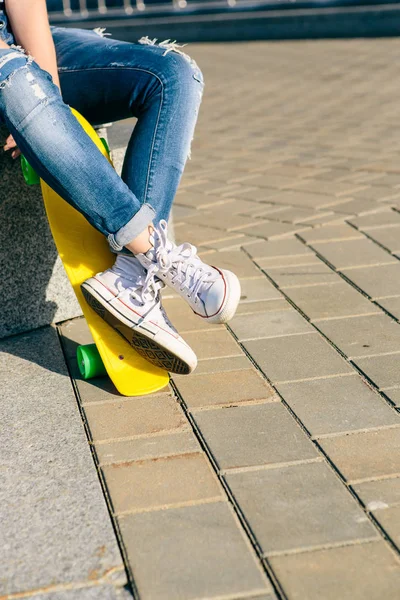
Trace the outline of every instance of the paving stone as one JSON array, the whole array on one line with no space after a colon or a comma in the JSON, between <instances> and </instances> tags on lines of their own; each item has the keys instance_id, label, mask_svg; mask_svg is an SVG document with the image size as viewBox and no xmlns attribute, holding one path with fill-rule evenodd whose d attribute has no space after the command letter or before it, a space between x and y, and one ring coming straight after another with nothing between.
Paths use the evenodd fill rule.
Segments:
<instances>
[{"instance_id":1,"label":"paving stone","mask_svg":"<svg viewBox=\"0 0 400 600\"><path fill-rule=\"evenodd\" d=\"M263 238L267 240L279 237L290 235L304 230L305 226L303 225L295 225L274 221L270 221L258 219L257 224L241 228L236 230L246 234L251 233L252 236Z\"/></svg>"},{"instance_id":2,"label":"paving stone","mask_svg":"<svg viewBox=\"0 0 400 600\"><path fill-rule=\"evenodd\" d=\"M252 279L243 279L241 283L241 302L246 301L253 301L277 299L282 299L283 297L281 293L267 280L265 276Z\"/></svg>"},{"instance_id":3,"label":"paving stone","mask_svg":"<svg viewBox=\"0 0 400 600\"><path fill-rule=\"evenodd\" d=\"M240 215L232 213L230 207L224 204L213 210L198 211L198 214L187 220L187 223L197 225L215 228L216 229L226 231L233 231L255 224L258 220L254 217Z\"/></svg>"},{"instance_id":4,"label":"paving stone","mask_svg":"<svg viewBox=\"0 0 400 600\"><path fill-rule=\"evenodd\" d=\"M321 244L315 243L311 246L333 265L338 269L341 269L356 266L363 266L392 263L396 260L387 252L368 239L359 239L355 240L342 240L339 242L325 242Z\"/></svg>"},{"instance_id":5,"label":"paving stone","mask_svg":"<svg viewBox=\"0 0 400 600\"><path fill-rule=\"evenodd\" d=\"M329 225L301 232L300 237L308 243L323 242L331 242L349 239L363 239L364 237L359 231L346 224L341 224L337 225Z\"/></svg>"},{"instance_id":6,"label":"paving stone","mask_svg":"<svg viewBox=\"0 0 400 600\"><path fill-rule=\"evenodd\" d=\"M400 253L400 226L395 227L388 227L371 230L368 231L368 235L375 240L381 244L391 252L394 253ZM400 217L400 215L396 214Z\"/></svg>"},{"instance_id":7,"label":"paving stone","mask_svg":"<svg viewBox=\"0 0 400 600\"><path fill-rule=\"evenodd\" d=\"M78 345L90 344L93 343L93 339L89 330L86 320L82 317L67 321L60 325L61 339L63 348L65 353L68 358L76 359L76 352Z\"/></svg>"},{"instance_id":8,"label":"paving stone","mask_svg":"<svg viewBox=\"0 0 400 600\"><path fill-rule=\"evenodd\" d=\"M291 187L297 190L312 192L318 194L325 194L338 197L345 196L350 196L355 192L363 189L364 186L356 183L331 181L327 182L313 179L305 179L292 185Z\"/></svg>"},{"instance_id":9,"label":"paving stone","mask_svg":"<svg viewBox=\"0 0 400 600\"><path fill-rule=\"evenodd\" d=\"M227 251L240 250L245 244L250 243L258 242L259 238L252 237L249 235L240 234L236 234L232 233L227 235L224 239L218 241L205 243L201 245L198 249L199 251L204 248L207 249L221 251Z\"/></svg>"},{"instance_id":10,"label":"paving stone","mask_svg":"<svg viewBox=\"0 0 400 600\"><path fill-rule=\"evenodd\" d=\"M400 473L400 427L396 427L361 433L354 433L350 435L321 439L320 444L330 458L348 481L392 475Z\"/></svg>"},{"instance_id":11,"label":"paving stone","mask_svg":"<svg viewBox=\"0 0 400 600\"><path fill-rule=\"evenodd\" d=\"M274 257L274 258L286 256L309 255L314 256L311 250L296 238L288 238L286 239L267 241L261 241L257 244L252 244L244 247L251 257L256 258L266 257L270 258Z\"/></svg>"},{"instance_id":12,"label":"paving stone","mask_svg":"<svg viewBox=\"0 0 400 600\"><path fill-rule=\"evenodd\" d=\"M202 500L214 500L223 499L223 492L206 458L201 453L194 453L177 456L163 457L140 461L107 465L102 468L111 498L114 512L117 514L129 511L139 511L154 508L160 508L179 503L187 503Z\"/></svg>"},{"instance_id":13,"label":"paving stone","mask_svg":"<svg viewBox=\"0 0 400 600\"><path fill-rule=\"evenodd\" d=\"M327 208L334 211L339 214L348 216L369 214L376 212L380 210L380 206L374 201L370 201L365 198L361 197L361 193L356 193L351 195L354 197L343 202L341 201L331 205L328 205Z\"/></svg>"},{"instance_id":14,"label":"paving stone","mask_svg":"<svg viewBox=\"0 0 400 600\"><path fill-rule=\"evenodd\" d=\"M274 199L274 201L295 206L300 206L314 208L323 208L331 204L334 199L331 196L324 194L298 190L294 191L284 191L279 194L279 200Z\"/></svg>"},{"instance_id":15,"label":"paving stone","mask_svg":"<svg viewBox=\"0 0 400 600\"><path fill-rule=\"evenodd\" d=\"M374 516L392 540L396 545L399 550L400 548L400 506L396 506L382 510L373 511Z\"/></svg>"},{"instance_id":16,"label":"paving stone","mask_svg":"<svg viewBox=\"0 0 400 600\"><path fill-rule=\"evenodd\" d=\"M234 317L230 322L230 327L237 337L239 341L261 338L269 338L300 333L314 332L313 328L295 309L280 311L246 315L239 315Z\"/></svg>"},{"instance_id":17,"label":"paving stone","mask_svg":"<svg viewBox=\"0 0 400 600\"><path fill-rule=\"evenodd\" d=\"M381 509L385 509L390 506L400 504L400 477L386 479L366 482L358 484L352 486L354 490L361 499L368 510L376 511Z\"/></svg>"},{"instance_id":18,"label":"paving stone","mask_svg":"<svg viewBox=\"0 0 400 600\"><path fill-rule=\"evenodd\" d=\"M196 374L213 373L220 373L252 368L253 367L252 363L246 355L242 351L238 345L238 355L233 356L218 358L204 359L199 361L195 372ZM187 375L180 375L174 374L173 380L176 381L183 378L187 378Z\"/></svg>"},{"instance_id":19,"label":"paving stone","mask_svg":"<svg viewBox=\"0 0 400 600\"><path fill-rule=\"evenodd\" d=\"M287 311L292 309L291 305L283 298L280 300L269 300L252 302L242 301L238 306L237 310L235 314L239 315L261 313L280 311Z\"/></svg>"},{"instance_id":20,"label":"paving stone","mask_svg":"<svg viewBox=\"0 0 400 600\"><path fill-rule=\"evenodd\" d=\"M270 268L278 268L276 267L287 268L305 266L310 265L313 267L317 266L321 264L321 260L314 254L310 252L309 254L301 254L297 256L266 257L256 258L253 259L255 263L265 271Z\"/></svg>"},{"instance_id":21,"label":"paving stone","mask_svg":"<svg viewBox=\"0 0 400 600\"><path fill-rule=\"evenodd\" d=\"M0 547L1 577L0 596L23 595L29 591L59 585L93 584L114 569L114 583L124 585L126 581L124 567L70 381L56 330L49 327L1 341L0 365L3 399L0 405L2 432L0 467L2 481L0 488L0 518L3 541Z\"/></svg>"},{"instance_id":22,"label":"paving stone","mask_svg":"<svg viewBox=\"0 0 400 600\"><path fill-rule=\"evenodd\" d=\"M227 200L219 196L206 195L198 191L194 191L190 188L178 193L176 197L175 204L182 206L192 207L196 209L205 208L213 206L217 204L221 204Z\"/></svg>"},{"instance_id":23,"label":"paving stone","mask_svg":"<svg viewBox=\"0 0 400 600\"><path fill-rule=\"evenodd\" d=\"M385 229L390 226L400 225L400 214L386 207L377 212L348 220L359 229L363 231L370 231L381 228Z\"/></svg>"},{"instance_id":24,"label":"paving stone","mask_svg":"<svg viewBox=\"0 0 400 600\"><path fill-rule=\"evenodd\" d=\"M367 377L373 381L377 387L381 389L393 387L400 387L400 353L393 353L380 356L376 356L367 358L358 358L354 360L355 364L359 367L361 371L367 375Z\"/></svg>"},{"instance_id":25,"label":"paving stone","mask_svg":"<svg viewBox=\"0 0 400 600\"><path fill-rule=\"evenodd\" d=\"M291 381L351 373L353 369L317 334L305 334L275 338L245 341L243 345L268 378L274 382Z\"/></svg>"},{"instance_id":26,"label":"paving stone","mask_svg":"<svg viewBox=\"0 0 400 600\"><path fill-rule=\"evenodd\" d=\"M185 340L196 354L199 360L204 359L225 357L230 356L234 356L240 353L240 349L231 334L224 328L223 330L202 331L187 333L185 336Z\"/></svg>"},{"instance_id":27,"label":"paving stone","mask_svg":"<svg viewBox=\"0 0 400 600\"><path fill-rule=\"evenodd\" d=\"M247 370L231 371L223 376L219 373L199 374L194 374L190 377L177 379L176 385L186 404L191 408L233 403L254 400L276 401L278 398L274 390L261 376L255 369L245 369Z\"/></svg>"},{"instance_id":28,"label":"paving stone","mask_svg":"<svg viewBox=\"0 0 400 600\"><path fill-rule=\"evenodd\" d=\"M218 240L224 237L224 232L220 230L193 224L187 222L183 225L179 225L175 227L175 237L178 244L184 243L188 241L196 246L209 242Z\"/></svg>"},{"instance_id":29,"label":"paving stone","mask_svg":"<svg viewBox=\"0 0 400 600\"><path fill-rule=\"evenodd\" d=\"M394 555L383 541L374 543L359 544L285 556L274 557L270 559L274 571L281 582L286 593L291 600L335 600L339 599L344 600L380 600L384 598L388 600L395 600L398 596L400 581L400 566Z\"/></svg>"},{"instance_id":30,"label":"paving stone","mask_svg":"<svg viewBox=\"0 0 400 600\"><path fill-rule=\"evenodd\" d=\"M385 395L392 401L394 405L400 407L400 388L395 388L397 389L391 389L387 390L385 389L381 390L384 391Z\"/></svg>"},{"instance_id":31,"label":"paving stone","mask_svg":"<svg viewBox=\"0 0 400 600\"><path fill-rule=\"evenodd\" d=\"M210 264L219 268L233 271L240 279L245 278L253 278L261 274L250 258L242 251L233 251L228 253L216 252L209 252L204 259Z\"/></svg>"},{"instance_id":32,"label":"paving stone","mask_svg":"<svg viewBox=\"0 0 400 600\"><path fill-rule=\"evenodd\" d=\"M226 479L265 555L299 549L305 549L326 544L341 543L378 537L376 532L357 503L325 463L318 463L292 465L285 467L227 474Z\"/></svg>"},{"instance_id":33,"label":"paving stone","mask_svg":"<svg viewBox=\"0 0 400 600\"><path fill-rule=\"evenodd\" d=\"M283 405L279 403L253 405L232 407L219 410L196 412L194 417L213 455L221 469L225 469L293 462L317 457L318 455L314 447Z\"/></svg>"},{"instance_id":34,"label":"paving stone","mask_svg":"<svg viewBox=\"0 0 400 600\"><path fill-rule=\"evenodd\" d=\"M121 462L137 461L155 458L191 453L199 451L199 443L191 430L174 432L162 435L156 435L127 440L113 441L96 444L96 452L100 465Z\"/></svg>"},{"instance_id":35,"label":"paving stone","mask_svg":"<svg viewBox=\"0 0 400 600\"><path fill-rule=\"evenodd\" d=\"M128 559L135 576L135 582L142 597L154 600L169 600L177 597L177 589L181 598L187 599L212 598L226 595L231 597L272 592L271 587L261 570L251 549L246 541L228 504L219 502L215 503L124 516L119 520L127 551ZM185 557L185 568L182 568L182 557Z\"/></svg>"},{"instance_id":36,"label":"paving stone","mask_svg":"<svg viewBox=\"0 0 400 600\"><path fill-rule=\"evenodd\" d=\"M386 309L389 313L399 320L400 320L400 296L395 297L385 298L379 300L379 305L380 305Z\"/></svg>"},{"instance_id":37,"label":"paving stone","mask_svg":"<svg viewBox=\"0 0 400 600\"><path fill-rule=\"evenodd\" d=\"M336 377L284 384L278 384L278 390L297 416L313 436L379 427L399 423L399 418L391 408L359 377L355 376Z\"/></svg>"},{"instance_id":38,"label":"paving stone","mask_svg":"<svg viewBox=\"0 0 400 600\"><path fill-rule=\"evenodd\" d=\"M326 265L320 260L313 264L298 266L274 267L264 266L264 270L277 284L281 289L285 289L293 287L299 287L311 285L317 285L325 283L335 282L338 276Z\"/></svg>"},{"instance_id":39,"label":"paving stone","mask_svg":"<svg viewBox=\"0 0 400 600\"><path fill-rule=\"evenodd\" d=\"M366 267L348 270L343 269L343 273L353 282L373 299L382 298L386 296L391 296L400 295L400 263L394 264Z\"/></svg>"},{"instance_id":40,"label":"paving stone","mask_svg":"<svg viewBox=\"0 0 400 600\"><path fill-rule=\"evenodd\" d=\"M356 358L362 356L395 352L400 349L400 325L385 314L377 315L373 315L331 320L318 322L318 328L345 354L351 358Z\"/></svg>"},{"instance_id":41,"label":"paving stone","mask_svg":"<svg viewBox=\"0 0 400 600\"><path fill-rule=\"evenodd\" d=\"M150 396L144 397L121 399L117 401L85 405L85 413L93 440L98 441L116 439L144 434L156 433L168 430L175 430L186 424L186 420L176 400L171 396Z\"/></svg>"},{"instance_id":42,"label":"paving stone","mask_svg":"<svg viewBox=\"0 0 400 600\"><path fill-rule=\"evenodd\" d=\"M337 283L326 284L320 285L316 288L312 286L286 289L286 293L290 298L313 322L322 319L354 316L366 314L380 313L380 310L349 284L338 278ZM359 268L351 272L359 272Z\"/></svg>"}]
</instances>

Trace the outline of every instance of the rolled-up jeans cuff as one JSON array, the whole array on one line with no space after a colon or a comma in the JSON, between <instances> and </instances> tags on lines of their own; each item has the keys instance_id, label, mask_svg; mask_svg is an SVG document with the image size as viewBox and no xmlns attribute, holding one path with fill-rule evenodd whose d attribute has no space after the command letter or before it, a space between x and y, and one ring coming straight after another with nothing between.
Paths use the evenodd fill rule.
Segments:
<instances>
[{"instance_id":1,"label":"rolled-up jeans cuff","mask_svg":"<svg viewBox=\"0 0 400 600\"><path fill-rule=\"evenodd\" d=\"M152 206L149 204L145 203L126 225L121 228L114 234L109 234L107 238L111 248L116 251L121 251L125 245L129 243L145 230L148 225L153 221L156 213Z\"/></svg>"}]
</instances>

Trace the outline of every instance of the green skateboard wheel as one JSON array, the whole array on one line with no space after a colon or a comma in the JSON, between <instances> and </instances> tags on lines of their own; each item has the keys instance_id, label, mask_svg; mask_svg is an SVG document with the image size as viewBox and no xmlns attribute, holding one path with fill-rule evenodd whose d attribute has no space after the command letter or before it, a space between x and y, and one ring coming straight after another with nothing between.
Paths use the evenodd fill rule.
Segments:
<instances>
[{"instance_id":1,"label":"green skateboard wheel","mask_svg":"<svg viewBox=\"0 0 400 600\"><path fill-rule=\"evenodd\" d=\"M108 156L110 156L110 149L107 140L105 138L101 137L100 139L104 147L107 152Z\"/></svg>"},{"instance_id":2,"label":"green skateboard wheel","mask_svg":"<svg viewBox=\"0 0 400 600\"><path fill-rule=\"evenodd\" d=\"M95 343L91 344L78 346L77 351L77 359L80 372L82 376L85 380L106 375L107 373Z\"/></svg>"},{"instance_id":3,"label":"green skateboard wheel","mask_svg":"<svg viewBox=\"0 0 400 600\"><path fill-rule=\"evenodd\" d=\"M22 154L21 156L21 167L23 175L25 182L29 185L33 185L38 184L40 183L40 179L38 175L34 169L31 166L27 160Z\"/></svg>"}]
</instances>

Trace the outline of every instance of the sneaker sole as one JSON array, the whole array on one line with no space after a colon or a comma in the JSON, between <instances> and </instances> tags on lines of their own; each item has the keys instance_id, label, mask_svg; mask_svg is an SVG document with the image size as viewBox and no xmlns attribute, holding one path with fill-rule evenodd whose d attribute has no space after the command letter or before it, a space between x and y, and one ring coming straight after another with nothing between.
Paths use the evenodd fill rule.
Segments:
<instances>
[{"instance_id":1,"label":"sneaker sole","mask_svg":"<svg viewBox=\"0 0 400 600\"><path fill-rule=\"evenodd\" d=\"M182 374L188 374L193 371L193 367L178 357L173 353L153 340L137 330L132 328L135 324L129 325L127 317L121 313L114 307L110 306L89 284L85 283L81 285L81 289L86 301L93 310L108 324L118 333L144 358L156 366L173 373Z\"/></svg>"}]
</instances>

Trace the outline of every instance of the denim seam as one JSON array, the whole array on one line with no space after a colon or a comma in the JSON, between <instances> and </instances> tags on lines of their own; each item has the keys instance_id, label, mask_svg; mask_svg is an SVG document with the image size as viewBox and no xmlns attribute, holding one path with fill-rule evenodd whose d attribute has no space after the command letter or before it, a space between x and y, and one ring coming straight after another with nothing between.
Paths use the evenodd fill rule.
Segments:
<instances>
[{"instance_id":1,"label":"denim seam","mask_svg":"<svg viewBox=\"0 0 400 600\"><path fill-rule=\"evenodd\" d=\"M146 69L136 67L122 66L117 66L113 67L96 67L72 69L62 69L59 74L66 73L82 72L99 70L103 71L108 70L118 70L120 69L138 71L146 73L156 78L159 82L161 86L161 100L153 136L149 160L144 197L144 201L143 204L148 203L147 198L150 176L151 175L153 158L155 142L158 128L161 112L164 100L164 82L160 76Z\"/></svg>"}]
</instances>

